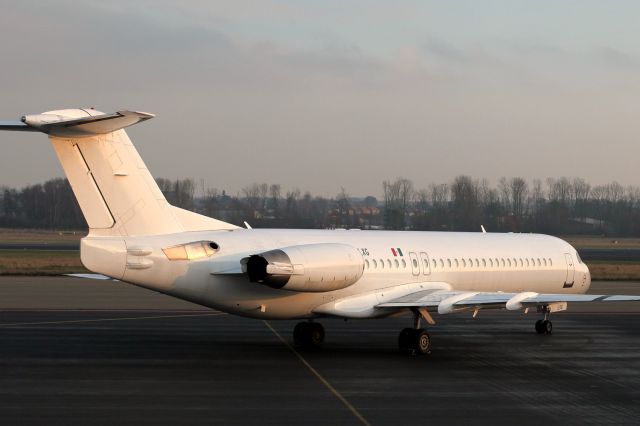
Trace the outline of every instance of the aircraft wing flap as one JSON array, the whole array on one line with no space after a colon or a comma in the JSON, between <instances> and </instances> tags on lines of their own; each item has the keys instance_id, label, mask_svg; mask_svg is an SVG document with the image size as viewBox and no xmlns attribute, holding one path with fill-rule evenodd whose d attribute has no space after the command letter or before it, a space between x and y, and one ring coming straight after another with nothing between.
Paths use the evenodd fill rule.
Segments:
<instances>
[{"instance_id":1,"label":"aircraft wing flap","mask_svg":"<svg viewBox=\"0 0 640 426\"><path fill-rule=\"evenodd\" d=\"M466 294L466 292L441 290L424 290L405 295L396 299L378 305L376 306L381 308L398 307L431 307L438 306L445 299L459 295Z\"/></svg>"},{"instance_id":2,"label":"aircraft wing flap","mask_svg":"<svg viewBox=\"0 0 640 426\"><path fill-rule=\"evenodd\" d=\"M537 305L558 302L605 302L628 301L640 301L640 295L603 295L581 294L540 294L537 296L525 299L521 303L524 305Z\"/></svg>"},{"instance_id":3,"label":"aircraft wing flap","mask_svg":"<svg viewBox=\"0 0 640 426\"><path fill-rule=\"evenodd\" d=\"M378 305L378 307L394 307L435 306L447 295L453 292L448 292L429 290L422 290L417 292L411 293L390 301Z\"/></svg>"},{"instance_id":4,"label":"aircraft wing flap","mask_svg":"<svg viewBox=\"0 0 640 426\"><path fill-rule=\"evenodd\" d=\"M602 295L580 294L550 294L489 292L455 291L439 290L441 291L422 291L414 292L384 303L378 304L376 308L408 308L437 307L440 314L459 312L474 309L504 309L513 310L522 309L534 306L546 306L554 303L579 302L606 302L629 301L640 301L640 295Z\"/></svg>"}]
</instances>

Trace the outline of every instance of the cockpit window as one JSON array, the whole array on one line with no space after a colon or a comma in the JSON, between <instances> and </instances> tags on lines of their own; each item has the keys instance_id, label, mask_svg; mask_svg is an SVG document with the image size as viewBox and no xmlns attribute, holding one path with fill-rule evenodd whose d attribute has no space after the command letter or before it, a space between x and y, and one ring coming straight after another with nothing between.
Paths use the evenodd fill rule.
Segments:
<instances>
[{"instance_id":1,"label":"cockpit window","mask_svg":"<svg viewBox=\"0 0 640 426\"><path fill-rule=\"evenodd\" d=\"M576 252L576 257L579 263L582 264L583 262L578 252Z\"/></svg>"},{"instance_id":2,"label":"cockpit window","mask_svg":"<svg viewBox=\"0 0 640 426\"><path fill-rule=\"evenodd\" d=\"M218 251L219 247L217 243L209 241L198 241L195 242L164 248L163 251L169 260L194 260L212 256L212 255Z\"/></svg>"}]
</instances>

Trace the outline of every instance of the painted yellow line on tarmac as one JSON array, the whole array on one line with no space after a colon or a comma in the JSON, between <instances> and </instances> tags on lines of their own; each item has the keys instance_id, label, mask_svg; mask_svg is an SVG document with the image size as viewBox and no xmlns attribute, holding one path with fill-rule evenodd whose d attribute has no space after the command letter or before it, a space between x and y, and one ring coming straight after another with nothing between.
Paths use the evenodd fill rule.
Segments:
<instances>
[{"instance_id":1,"label":"painted yellow line on tarmac","mask_svg":"<svg viewBox=\"0 0 640 426\"><path fill-rule=\"evenodd\" d=\"M357 409L328 382L316 369L312 367L306 359L292 346L266 321L263 321L265 324L275 335L307 368L335 397L341 401L345 406L363 425L370 426L370 424Z\"/></svg>"},{"instance_id":2,"label":"painted yellow line on tarmac","mask_svg":"<svg viewBox=\"0 0 640 426\"><path fill-rule=\"evenodd\" d=\"M205 317L225 315L227 314L223 312L217 312L209 314L199 314L177 315L164 315L156 316L134 317L106 318L96 319L74 320L51 321L39 322L28 322L14 323L0 324L0 328L17 327L27 326L44 325L69 324L80 323L105 322L112 321L138 320L155 319L180 318L189 317Z\"/></svg>"}]
</instances>

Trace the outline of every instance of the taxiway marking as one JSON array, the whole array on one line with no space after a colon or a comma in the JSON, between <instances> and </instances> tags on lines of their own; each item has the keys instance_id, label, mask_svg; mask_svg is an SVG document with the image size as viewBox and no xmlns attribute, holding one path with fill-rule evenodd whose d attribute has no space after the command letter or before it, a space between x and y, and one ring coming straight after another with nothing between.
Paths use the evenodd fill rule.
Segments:
<instances>
[{"instance_id":1,"label":"taxiway marking","mask_svg":"<svg viewBox=\"0 0 640 426\"><path fill-rule=\"evenodd\" d=\"M370 424L357 409L328 382L315 368L311 366L309 362L292 346L266 321L263 321L265 324L284 345L295 355L316 378L338 399L342 402L345 406L363 425L370 426Z\"/></svg>"}]
</instances>

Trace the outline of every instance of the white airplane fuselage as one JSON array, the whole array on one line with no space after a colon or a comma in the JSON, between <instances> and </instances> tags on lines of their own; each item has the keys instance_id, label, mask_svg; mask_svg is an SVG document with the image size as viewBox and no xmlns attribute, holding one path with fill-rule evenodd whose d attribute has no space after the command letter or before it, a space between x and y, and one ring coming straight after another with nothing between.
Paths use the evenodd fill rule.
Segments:
<instances>
[{"instance_id":1,"label":"white airplane fuselage","mask_svg":"<svg viewBox=\"0 0 640 426\"><path fill-rule=\"evenodd\" d=\"M575 249L564 241L554 237L536 234L329 230L238 229L232 231L192 232L140 237L85 237L82 242L81 254L83 263L92 271L226 312L256 318L290 319L323 316L362 318L388 315L396 312L374 308L376 304L424 289L461 290L472 292L498 292L513 293L528 292L570 294L585 293L589 288L591 280L587 266L580 261ZM304 292L273 288L258 282L251 282L241 265L242 259L278 248L336 243L353 247L362 258L362 275L352 284L336 290ZM200 241L215 243L219 248L211 255L192 260L184 259L170 260L163 249Z\"/></svg>"}]
</instances>

